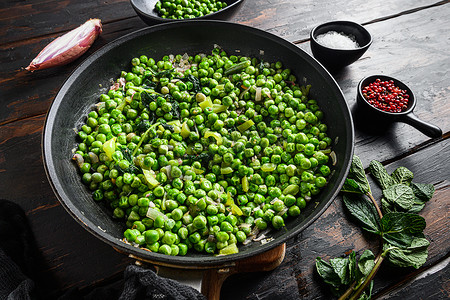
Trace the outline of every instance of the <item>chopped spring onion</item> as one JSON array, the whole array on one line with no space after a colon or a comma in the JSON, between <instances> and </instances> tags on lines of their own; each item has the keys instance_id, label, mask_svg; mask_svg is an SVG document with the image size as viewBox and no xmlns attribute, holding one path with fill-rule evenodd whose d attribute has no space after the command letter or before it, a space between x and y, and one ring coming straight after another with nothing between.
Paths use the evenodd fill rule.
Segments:
<instances>
[{"instance_id":1,"label":"chopped spring onion","mask_svg":"<svg viewBox=\"0 0 450 300\"><path fill-rule=\"evenodd\" d=\"M222 145L223 140L221 134L217 132L207 131L204 136L206 138L211 137L215 138L215 139L217 143L217 145Z\"/></svg>"},{"instance_id":2,"label":"chopped spring onion","mask_svg":"<svg viewBox=\"0 0 450 300\"><path fill-rule=\"evenodd\" d=\"M250 119L250 120L245 121L244 123L238 126L237 127L238 130L242 133L246 131L248 129L255 124L253 120Z\"/></svg>"},{"instance_id":3,"label":"chopped spring onion","mask_svg":"<svg viewBox=\"0 0 450 300\"><path fill-rule=\"evenodd\" d=\"M209 96L205 98L207 99L203 101L198 104L202 109L203 110L204 110L208 107L213 107L213 104L211 99Z\"/></svg>"},{"instance_id":4,"label":"chopped spring onion","mask_svg":"<svg viewBox=\"0 0 450 300\"><path fill-rule=\"evenodd\" d=\"M247 176L244 176L242 179L242 187L244 192L248 192L249 188L249 182Z\"/></svg>"},{"instance_id":5,"label":"chopped spring onion","mask_svg":"<svg viewBox=\"0 0 450 300\"><path fill-rule=\"evenodd\" d=\"M187 121L186 121L182 124L181 128L181 132L180 133L183 138L185 138L189 137L191 131L190 130L188 124L187 126Z\"/></svg>"},{"instance_id":6,"label":"chopped spring onion","mask_svg":"<svg viewBox=\"0 0 450 300\"><path fill-rule=\"evenodd\" d=\"M148 187L150 188L154 188L160 184L159 181L156 180L156 177L153 171L145 169L142 169L144 176L147 182Z\"/></svg>"},{"instance_id":7,"label":"chopped spring onion","mask_svg":"<svg viewBox=\"0 0 450 300\"><path fill-rule=\"evenodd\" d=\"M271 172L275 170L276 169L276 165L273 163L265 163L261 166L261 170L265 172Z\"/></svg>"},{"instance_id":8,"label":"chopped spring onion","mask_svg":"<svg viewBox=\"0 0 450 300\"><path fill-rule=\"evenodd\" d=\"M146 216L151 219L154 220L158 217L161 216L165 219L167 219L167 216L163 213L159 211L156 209L149 207L147 211Z\"/></svg>"},{"instance_id":9,"label":"chopped spring onion","mask_svg":"<svg viewBox=\"0 0 450 300\"><path fill-rule=\"evenodd\" d=\"M295 184L291 184L289 185L283 190L283 194L286 195L290 194L295 196L299 191L300 189L299 185Z\"/></svg>"},{"instance_id":10,"label":"chopped spring onion","mask_svg":"<svg viewBox=\"0 0 450 300\"><path fill-rule=\"evenodd\" d=\"M104 143L103 146L103 150L109 159L112 160L112 155L115 151L115 143L116 137L114 137Z\"/></svg>"},{"instance_id":11,"label":"chopped spring onion","mask_svg":"<svg viewBox=\"0 0 450 300\"><path fill-rule=\"evenodd\" d=\"M219 251L219 254L222 255L226 255L238 253L239 251L235 243L234 243L225 247Z\"/></svg>"},{"instance_id":12,"label":"chopped spring onion","mask_svg":"<svg viewBox=\"0 0 450 300\"><path fill-rule=\"evenodd\" d=\"M223 112L227 110L228 106L219 104L213 104L212 106L214 114L215 113L219 113Z\"/></svg>"},{"instance_id":13,"label":"chopped spring onion","mask_svg":"<svg viewBox=\"0 0 450 300\"><path fill-rule=\"evenodd\" d=\"M337 157L335 152L333 150L330 154L330 156L332 159L332 165L335 166L337 162Z\"/></svg>"},{"instance_id":14,"label":"chopped spring onion","mask_svg":"<svg viewBox=\"0 0 450 300\"><path fill-rule=\"evenodd\" d=\"M255 97L255 101L261 101L261 97L262 99L261 94L262 89L261 87L257 87L256 90Z\"/></svg>"}]
</instances>

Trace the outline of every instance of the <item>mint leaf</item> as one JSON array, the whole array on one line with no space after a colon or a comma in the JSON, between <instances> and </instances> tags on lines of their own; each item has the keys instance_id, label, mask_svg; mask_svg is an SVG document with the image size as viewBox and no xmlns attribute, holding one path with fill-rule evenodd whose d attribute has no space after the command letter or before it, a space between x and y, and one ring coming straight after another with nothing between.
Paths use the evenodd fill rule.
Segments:
<instances>
[{"instance_id":1,"label":"mint leaf","mask_svg":"<svg viewBox=\"0 0 450 300\"><path fill-rule=\"evenodd\" d=\"M377 182L383 190L396 183L395 182L394 179L389 175L383 165L379 162L375 160L372 160L369 165L369 169L371 173L375 178Z\"/></svg>"},{"instance_id":2,"label":"mint leaf","mask_svg":"<svg viewBox=\"0 0 450 300\"><path fill-rule=\"evenodd\" d=\"M316 268L318 272L318 274L322 277L325 282L331 285L336 288L338 288L341 284L341 280L339 276L334 270L330 263L324 261L322 258L318 257L316 259Z\"/></svg>"},{"instance_id":3,"label":"mint leaf","mask_svg":"<svg viewBox=\"0 0 450 300\"><path fill-rule=\"evenodd\" d=\"M410 247L406 249L394 249L389 252L389 261L394 264L401 267L409 267L411 266L417 269L421 267L426 261L428 256L428 252L427 249L430 243L427 239L423 238L415 238L412 242ZM384 249L390 247L390 245L384 245Z\"/></svg>"},{"instance_id":4,"label":"mint leaf","mask_svg":"<svg viewBox=\"0 0 450 300\"><path fill-rule=\"evenodd\" d=\"M405 212L409 213L419 213L425 206L425 201L423 201L416 196L415 196L413 201L413 205L410 209Z\"/></svg>"},{"instance_id":5,"label":"mint leaf","mask_svg":"<svg viewBox=\"0 0 450 300\"><path fill-rule=\"evenodd\" d=\"M375 260L374 262L375 257L371 250L366 249L363 253L359 259L358 264L358 268L360 272L365 276L363 277L367 277L375 265Z\"/></svg>"},{"instance_id":6,"label":"mint leaf","mask_svg":"<svg viewBox=\"0 0 450 300\"><path fill-rule=\"evenodd\" d=\"M424 184L416 183L412 183L411 186L413 192L416 197L423 201L429 201L432 197L435 191L435 187L431 184Z\"/></svg>"},{"instance_id":7,"label":"mint leaf","mask_svg":"<svg viewBox=\"0 0 450 300\"><path fill-rule=\"evenodd\" d=\"M345 258L334 258L329 261L335 273L339 276L341 284L342 284L346 285L350 283L349 270L349 259Z\"/></svg>"},{"instance_id":8,"label":"mint leaf","mask_svg":"<svg viewBox=\"0 0 450 300\"><path fill-rule=\"evenodd\" d=\"M414 200L414 194L412 188L404 184L395 184L382 191L385 199L389 202L398 206L405 210L409 209L413 206Z\"/></svg>"},{"instance_id":9,"label":"mint leaf","mask_svg":"<svg viewBox=\"0 0 450 300\"><path fill-rule=\"evenodd\" d=\"M386 214L391 212L395 212L395 207L383 198L381 198L381 202L383 214Z\"/></svg>"},{"instance_id":10,"label":"mint leaf","mask_svg":"<svg viewBox=\"0 0 450 300\"><path fill-rule=\"evenodd\" d=\"M351 214L353 216L361 223L364 229L370 232L374 233L379 234L380 230L380 220L376 210L375 206L364 197L356 195L344 195L343 200L346 207Z\"/></svg>"},{"instance_id":11,"label":"mint leaf","mask_svg":"<svg viewBox=\"0 0 450 300\"><path fill-rule=\"evenodd\" d=\"M352 161L347 179L351 179L353 180L352 184L356 183L358 185L358 189L363 193L365 194L370 193L370 186L366 177L365 173L364 168L361 161L358 156L354 155Z\"/></svg>"},{"instance_id":12,"label":"mint leaf","mask_svg":"<svg viewBox=\"0 0 450 300\"><path fill-rule=\"evenodd\" d=\"M344 183L343 187L341 189L342 192L356 193L359 194L364 194L367 192L353 179L351 179L347 178Z\"/></svg>"},{"instance_id":13,"label":"mint leaf","mask_svg":"<svg viewBox=\"0 0 450 300\"><path fill-rule=\"evenodd\" d=\"M393 245L402 249L406 249L411 246L413 240L419 237L423 237L423 231L426 227L426 223L424 218L416 214L403 213L399 212L393 212L391 213L385 214L381 220L381 226L382 236L385 241Z\"/></svg>"},{"instance_id":14,"label":"mint leaf","mask_svg":"<svg viewBox=\"0 0 450 300\"><path fill-rule=\"evenodd\" d=\"M381 203L383 215L384 215L391 212L396 212L394 205L388 202L386 199L382 198L381 199Z\"/></svg>"},{"instance_id":15,"label":"mint leaf","mask_svg":"<svg viewBox=\"0 0 450 300\"><path fill-rule=\"evenodd\" d=\"M399 188L398 189L395 184L382 193L393 193L392 189L397 188L397 193L404 189L405 194L398 201L397 199L395 204L392 200L393 199L387 198L393 203L389 203L386 199L382 198L381 201L383 212L386 213L396 211L401 211L409 213L418 213L425 207L425 203L431 199L434 193L435 189L432 184L423 184L411 182L411 185L407 188L403 187L406 185L401 184L402 188ZM409 199L411 192L411 190L413 195L411 199Z\"/></svg>"},{"instance_id":16,"label":"mint leaf","mask_svg":"<svg viewBox=\"0 0 450 300\"><path fill-rule=\"evenodd\" d=\"M396 183L400 184L404 184L408 186L410 185L413 178L413 173L408 169L404 167L398 167L391 175L391 176L395 182Z\"/></svg>"}]
</instances>

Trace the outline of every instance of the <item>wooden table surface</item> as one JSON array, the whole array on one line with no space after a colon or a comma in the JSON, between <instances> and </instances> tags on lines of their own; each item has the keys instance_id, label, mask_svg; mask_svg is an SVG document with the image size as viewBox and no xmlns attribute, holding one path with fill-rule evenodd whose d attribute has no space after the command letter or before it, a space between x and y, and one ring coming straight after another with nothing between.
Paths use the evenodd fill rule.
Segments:
<instances>
[{"instance_id":1,"label":"wooden table surface","mask_svg":"<svg viewBox=\"0 0 450 300\"><path fill-rule=\"evenodd\" d=\"M400 79L413 89L418 100L415 112L419 117L440 127L444 133L441 138L431 139L408 125L401 123L393 124L387 131L377 132L367 128L354 114L356 135L355 152L366 166L373 159L380 161L391 171L401 164L414 172L416 182L431 183L436 187L435 195L420 214L427 220L426 235L431 242L428 260L421 269L382 267L375 280L374 293L376 299L448 299L450 287L449 249L450 149L449 145L450 115L450 1L424 0L346 0L326 1L304 0L246 0L231 21L259 28L284 38L310 53L309 32L316 25L332 20L350 20L364 24L374 37L373 45L357 62L333 74L344 93L350 109L354 111L356 87L360 79L371 74L386 74ZM137 16L127 0L86 1L34 0L25 1L9 0L0 3L0 197L14 201L24 209L30 222L44 261L42 275L48 292L55 291L60 292L72 287L87 288L118 280L126 266L134 261L116 251L84 230L62 207L53 193L44 171L41 150L41 136L46 113L58 90L71 72L91 53L116 38L146 26ZM286 258L275 271L252 274L240 274L229 277L222 289L222 299L275 299L288 295L306 299L328 299L332 296L314 271L315 257L338 257L351 250L360 251L368 247L375 252L378 244L345 217L341 202L338 196L325 213L312 225L287 243ZM51 41L90 18L101 18L103 25L103 33L83 57L66 66L30 73L22 69Z\"/></svg>"}]
</instances>

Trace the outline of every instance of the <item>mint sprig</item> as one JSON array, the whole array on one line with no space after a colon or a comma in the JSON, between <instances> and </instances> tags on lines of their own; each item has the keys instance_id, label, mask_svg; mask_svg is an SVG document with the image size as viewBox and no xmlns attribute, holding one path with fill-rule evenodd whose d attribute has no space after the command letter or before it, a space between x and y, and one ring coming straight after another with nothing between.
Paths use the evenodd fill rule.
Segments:
<instances>
[{"instance_id":1,"label":"mint sprig","mask_svg":"<svg viewBox=\"0 0 450 300\"><path fill-rule=\"evenodd\" d=\"M373 285L373 279L385 257L393 264L400 267L410 267L419 268L425 263L428 255L427 249L430 243L423 234L426 224L425 219L417 214L432 197L435 190L433 185L416 183L412 182L413 173L405 167L399 167L390 176L382 164L375 160L370 163L369 170L382 190L383 196L381 200L382 209L380 209L371 192L371 188L359 157L354 156L347 179L341 191L345 193L343 200L344 205L351 215L364 230L379 236L382 244L381 251L376 258L370 250L365 250L358 260L354 251L346 258L333 258L328 262L319 257L316 260L316 268L319 274L331 287L334 294L340 296L340 300L348 299L355 300L370 299Z\"/></svg>"}]
</instances>

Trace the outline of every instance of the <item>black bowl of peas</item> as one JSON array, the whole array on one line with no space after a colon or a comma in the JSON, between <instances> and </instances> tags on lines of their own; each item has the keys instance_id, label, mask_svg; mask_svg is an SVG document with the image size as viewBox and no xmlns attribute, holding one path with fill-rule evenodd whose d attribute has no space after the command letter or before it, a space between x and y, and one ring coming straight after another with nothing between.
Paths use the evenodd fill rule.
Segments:
<instances>
[{"instance_id":1,"label":"black bowl of peas","mask_svg":"<svg viewBox=\"0 0 450 300\"><path fill-rule=\"evenodd\" d=\"M213 0L203 1L181 0L130 0L131 5L142 20L149 25L153 25L161 23L166 23L184 20L213 19L220 20L228 20L233 16L244 1L245 0Z\"/></svg>"},{"instance_id":2,"label":"black bowl of peas","mask_svg":"<svg viewBox=\"0 0 450 300\"><path fill-rule=\"evenodd\" d=\"M332 202L345 181L353 155L354 132L351 115L341 90L330 74L312 57L291 43L264 31L242 25L219 21L198 20L152 26L135 32L113 41L85 60L69 77L57 95L47 115L43 137L43 156L47 175L57 197L70 214L87 230L119 251L159 264L187 267L208 267L228 264L273 249L298 234L317 219Z\"/></svg>"}]
</instances>

